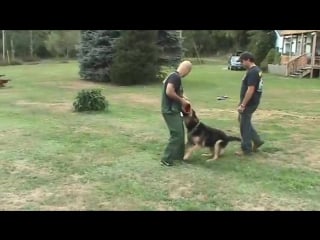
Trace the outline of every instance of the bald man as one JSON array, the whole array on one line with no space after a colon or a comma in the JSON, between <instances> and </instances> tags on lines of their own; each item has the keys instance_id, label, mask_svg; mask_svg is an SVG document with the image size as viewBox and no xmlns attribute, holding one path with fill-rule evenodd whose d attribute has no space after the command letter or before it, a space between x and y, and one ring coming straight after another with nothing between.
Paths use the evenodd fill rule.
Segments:
<instances>
[{"instance_id":1,"label":"bald man","mask_svg":"<svg viewBox=\"0 0 320 240\"><path fill-rule=\"evenodd\" d=\"M181 116L182 109L189 103L183 93L182 79L189 74L192 69L192 65L190 61L183 61L179 66L176 71L168 75L166 79L163 82L162 100L161 107L161 111L170 133L170 136L168 144L165 149L161 161L162 164L166 166L172 166L175 160L183 160L185 149L185 133L182 115Z\"/></svg>"}]
</instances>

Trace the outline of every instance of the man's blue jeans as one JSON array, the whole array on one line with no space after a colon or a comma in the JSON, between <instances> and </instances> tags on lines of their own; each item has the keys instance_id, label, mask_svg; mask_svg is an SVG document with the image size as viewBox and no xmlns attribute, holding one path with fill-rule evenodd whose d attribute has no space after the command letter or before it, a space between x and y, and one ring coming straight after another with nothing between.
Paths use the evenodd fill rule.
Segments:
<instances>
[{"instance_id":1,"label":"man's blue jeans","mask_svg":"<svg viewBox=\"0 0 320 240\"><path fill-rule=\"evenodd\" d=\"M252 142L257 145L259 145L262 141L260 137L257 132L252 125L251 121L253 113L255 112L258 106L259 105L256 105L252 106L247 106L244 111L243 113L239 113L240 131L242 139L241 145L242 151L246 154L251 154L252 152Z\"/></svg>"}]
</instances>

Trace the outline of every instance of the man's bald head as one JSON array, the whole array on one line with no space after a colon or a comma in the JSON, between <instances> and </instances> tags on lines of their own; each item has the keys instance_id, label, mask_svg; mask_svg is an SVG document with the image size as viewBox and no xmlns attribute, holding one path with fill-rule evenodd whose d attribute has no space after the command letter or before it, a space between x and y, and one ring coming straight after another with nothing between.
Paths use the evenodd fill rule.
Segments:
<instances>
[{"instance_id":1,"label":"man's bald head","mask_svg":"<svg viewBox=\"0 0 320 240\"><path fill-rule=\"evenodd\" d=\"M192 68L192 63L189 61L185 61L181 62L177 70L182 78L183 77L184 77L189 74Z\"/></svg>"}]
</instances>

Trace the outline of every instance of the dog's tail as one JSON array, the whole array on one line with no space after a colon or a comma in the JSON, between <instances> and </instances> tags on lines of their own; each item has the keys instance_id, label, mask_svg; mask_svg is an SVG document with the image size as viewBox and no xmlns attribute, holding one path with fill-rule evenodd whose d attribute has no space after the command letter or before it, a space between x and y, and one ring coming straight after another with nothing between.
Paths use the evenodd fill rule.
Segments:
<instances>
[{"instance_id":1,"label":"dog's tail","mask_svg":"<svg viewBox=\"0 0 320 240\"><path fill-rule=\"evenodd\" d=\"M231 141L240 141L241 143L241 138L232 136L227 136L227 140L230 142Z\"/></svg>"}]
</instances>

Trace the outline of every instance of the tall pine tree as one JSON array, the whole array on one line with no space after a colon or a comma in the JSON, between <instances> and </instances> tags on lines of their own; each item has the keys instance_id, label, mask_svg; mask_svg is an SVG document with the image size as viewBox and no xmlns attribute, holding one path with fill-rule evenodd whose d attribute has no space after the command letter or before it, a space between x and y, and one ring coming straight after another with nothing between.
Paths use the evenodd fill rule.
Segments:
<instances>
[{"instance_id":1,"label":"tall pine tree","mask_svg":"<svg viewBox=\"0 0 320 240\"><path fill-rule=\"evenodd\" d=\"M120 34L120 30L85 30L81 32L81 41L79 49L79 53L78 57L80 65L80 71L79 73L81 78L87 80L101 82L110 82L110 74L109 70L113 59L115 42L119 38Z\"/></svg>"},{"instance_id":2,"label":"tall pine tree","mask_svg":"<svg viewBox=\"0 0 320 240\"><path fill-rule=\"evenodd\" d=\"M131 85L152 83L158 80L157 77L160 69L159 62L159 49L157 45L157 31L149 30L129 30L121 32L123 33L117 44L114 61L112 65L110 74L112 83L119 85Z\"/></svg>"},{"instance_id":3,"label":"tall pine tree","mask_svg":"<svg viewBox=\"0 0 320 240\"><path fill-rule=\"evenodd\" d=\"M182 58L183 54L182 40L179 35L178 31L174 30L159 30L158 33L158 44L160 48L161 54L159 58L160 62L161 65L177 67Z\"/></svg>"},{"instance_id":4,"label":"tall pine tree","mask_svg":"<svg viewBox=\"0 0 320 240\"><path fill-rule=\"evenodd\" d=\"M83 30L81 33L81 42L79 48L78 58L80 65L80 71L79 73L81 78L86 80L104 82L110 82L109 70L112 64L114 53L115 55L115 42L123 36L128 30L118 31L120 30ZM166 66L177 67L183 55L182 40L176 30L158 30L156 36L156 41L159 48L159 64Z\"/></svg>"}]
</instances>

